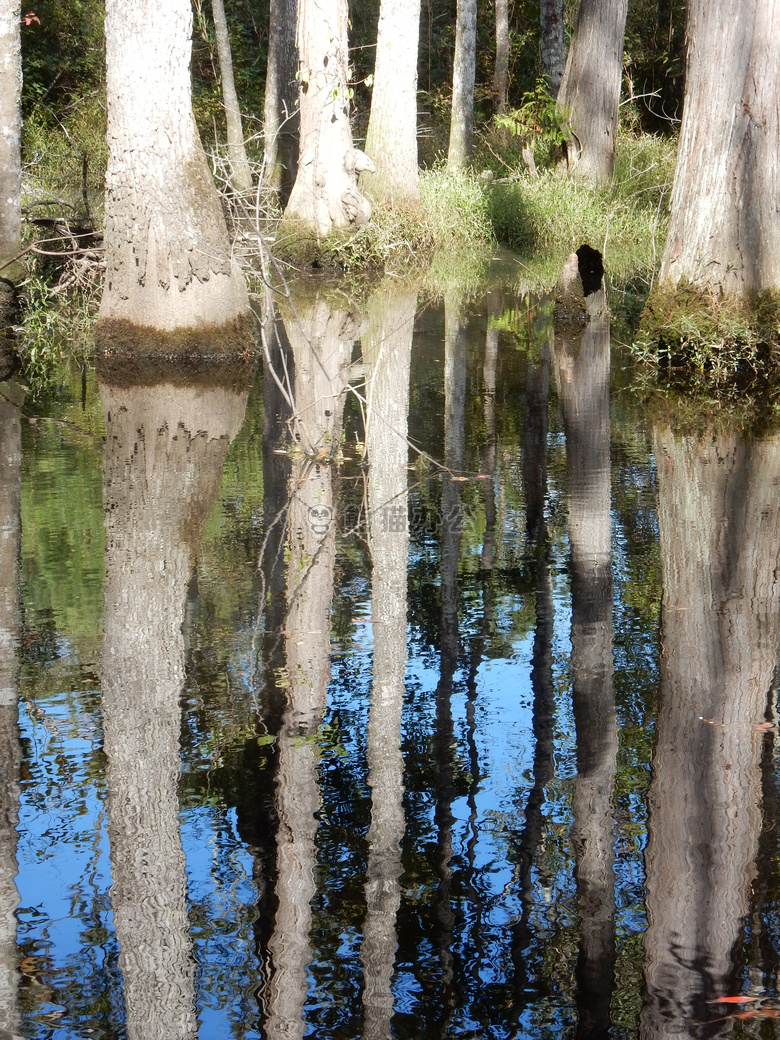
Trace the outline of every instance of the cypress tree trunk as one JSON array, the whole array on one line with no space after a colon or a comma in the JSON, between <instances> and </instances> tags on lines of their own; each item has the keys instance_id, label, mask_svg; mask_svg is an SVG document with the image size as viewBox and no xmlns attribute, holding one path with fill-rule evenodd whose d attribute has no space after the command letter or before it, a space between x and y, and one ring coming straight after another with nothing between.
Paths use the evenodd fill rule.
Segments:
<instances>
[{"instance_id":1,"label":"cypress tree trunk","mask_svg":"<svg viewBox=\"0 0 780 1040\"><path fill-rule=\"evenodd\" d=\"M264 108L265 149L264 154L264 182L266 186L279 192L283 203L287 203L295 179L297 167L299 116L297 107L298 89L296 81L297 58L296 35L296 0L270 0L268 54Z\"/></svg>"},{"instance_id":2,"label":"cypress tree trunk","mask_svg":"<svg viewBox=\"0 0 780 1040\"><path fill-rule=\"evenodd\" d=\"M540 0L540 49L542 70L552 96L557 97L565 68L566 54L564 31L564 7L563 0Z\"/></svg>"},{"instance_id":3,"label":"cypress tree trunk","mask_svg":"<svg viewBox=\"0 0 780 1040\"><path fill-rule=\"evenodd\" d=\"M493 85L495 97L495 109L498 114L506 113L508 85L509 53L509 23L508 0L496 0L495 9L495 20L496 52Z\"/></svg>"},{"instance_id":4,"label":"cypress tree trunk","mask_svg":"<svg viewBox=\"0 0 780 1040\"><path fill-rule=\"evenodd\" d=\"M363 153L353 147L350 120L350 102L347 76L348 54L347 22L348 13L346 0L298 0L298 21L297 36L299 59L300 150L296 179L277 236L277 249L288 249L283 239L291 238L293 251L297 240L315 237L318 243L334 229L363 224L371 216L370 202L358 191L357 174L372 166Z\"/></svg>"},{"instance_id":5,"label":"cypress tree trunk","mask_svg":"<svg viewBox=\"0 0 780 1040\"><path fill-rule=\"evenodd\" d=\"M21 241L21 100L22 78L21 51L21 11L20 0L3 0L0 4L0 265L4 265L19 253ZM10 319L10 308L13 292L0 294L0 322L7 323ZM0 272L0 279L15 280L21 275L11 267L5 267Z\"/></svg>"},{"instance_id":6,"label":"cypress tree trunk","mask_svg":"<svg viewBox=\"0 0 780 1040\"><path fill-rule=\"evenodd\" d=\"M366 151L375 165L375 172L367 171L361 175L360 184L373 199L419 199L417 136L417 61L419 40L420 0L381 0L371 110L366 142Z\"/></svg>"},{"instance_id":7,"label":"cypress tree trunk","mask_svg":"<svg viewBox=\"0 0 780 1040\"><path fill-rule=\"evenodd\" d=\"M571 40L565 69L558 96L559 105L569 112L574 134L567 143L567 157L569 172L598 184L607 183L613 174L622 70L622 59L627 6L627 0L581 0L575 31Z\"/></svg>"},{"instance_id":8,"label":"cypress tree trunk","mask_svg":"<svg viewBox=\"0 0 780 1040\"><path fill-rule=\"evenodd\" d=\"M456 36L453 75L453 95L448 157L448 165L456 169L464 169L470 161L473 143L474 95L476 58L477 8L476 0L458 0L457 7Z\"/></svg>"},{"instance_id":9,"label":"cypress tree trunk","mask_svg":"<svg viewBox=\"0 0 780 1040\"><path fill-rule=\"evenodd\" d=\"M780 149L780 8L775 0L691 0L688 6L687 38L689 42L684 108L671 206L670 227L661 265L660 282L676 284L683 278L704 289L741 292L780 287L780 171L777 160Z\"/></svg>"},{"instance_id":10,"label":"cypress tree trunk","mask_svg":"<svg viewBox=\"0 0 780 1040\"><path fill-rule=\"evenodd\" d=\"M252 186L252 178L245 148L241 114L234 80L232 56L228 29L223 0L211 0L222 85L223 102L225 108L227 128L228 153L231 169L231 184L237 192L248 192Z\"/></svg>"},{"instance_id":11,"label":"cypress tree trunk","mask_svg":"<svg viewBox=\"0 0 780 1040\"><path fill-rule=\"evenodd\" d=\"M105 242L107 265L105 286L100 311L100 326L108 332L108 322L127 322L154 330L195 329L224 325L247 313L248 304L243 277L232 259L224 216L192 115L190 77L192 13L189 0L174 0L164 5L148 0L107 0L105 27L106 38L109 159L106 180Z\"/></svg>"}]
</instances>

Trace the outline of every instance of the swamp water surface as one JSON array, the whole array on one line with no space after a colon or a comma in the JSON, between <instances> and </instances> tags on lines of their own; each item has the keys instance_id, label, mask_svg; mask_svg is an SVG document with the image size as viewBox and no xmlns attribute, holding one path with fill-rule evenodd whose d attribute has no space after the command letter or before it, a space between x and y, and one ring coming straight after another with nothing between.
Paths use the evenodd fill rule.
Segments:
<instances>
[{"instance_id":1,"label":"swamp water surface","mask_svg":"<svg viewBox=\"0 0 780 1040\"><path fill-rule=\"evenodd\" d=\"M32 1038L321 1038L774 1036L780 946L775 687L780 601L780 437L754 441L706 425L686 435L646 412L605 320L552 336L549 324L500 296L424 305L401 290L355 311L310 301L282 331L263 372L143 386L114 366L79 378L55 401L1 405L0 448L0 1030ZM743 1005L715 1001L742 993L763 998Z\"/></svg>"}]
</instances>

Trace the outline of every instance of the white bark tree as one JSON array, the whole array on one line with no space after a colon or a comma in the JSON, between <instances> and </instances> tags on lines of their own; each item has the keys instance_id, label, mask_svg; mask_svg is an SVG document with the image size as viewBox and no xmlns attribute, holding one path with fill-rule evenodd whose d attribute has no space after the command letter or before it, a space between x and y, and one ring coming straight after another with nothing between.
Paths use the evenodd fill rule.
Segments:
<instances>
[{"instance_id":1,"label":"white bark tree","mask_svg":"<svg viewBox=\"0 0 780 1040\"><path fill-rule=\"evenodd\" d=\"M559 105L569 113L574 133L567 143L567 157L569 172L598 184L606 183L611 179L614 167L616 134L617 134L627 0L581 0L575 31L570 43L565 70L558 94Z\"/></svg>"},{"instance_id":2,"label":"white bark tree","mask_svg":"<svg viewBox=\"0 0 780 1040\"><path fill-rule=\"evenodd\" d=\"M458 0L457 7L455 52L453 70L453 94L448 156L448 165L455 169L464 169L470 161L473 143L474 93L476 61L477 11L476 0Z\"/></svg>"},{"instance_id":3,"label":"white bark tree","mask_svg":"<svg viewBox=\"0 0 780 1040\"><path fill-rule=\"evenodd\" d=\"M107 269L98 330L108 331L109 323L125 322L154 330L199 329L223 325L243 316L249 309L243 277L232 259L224 216L192 115L190 76L192 14L189 0L174 0L164 5L148 0L107 0L105 26L107 65L108 136L109 159L106 180L105 240Z\"/></svg>"},{"instance_id":4,"label":"white bark tree","mask_svg":"<svg viewBox=\"0 0 780 1040\"><path fill-rule=\"evenodd\" d=\"M353 147L350 119L350 102L348 82L347 0L298 0L298 24L297 28L300 129L299 157L296 178L277 237L277 249L289 236L294 240L314 235L319 242L333 230L351 225L360 226L370 218L371 205L358 189L358 174L372 165L363 152Z\"/></svg>"},{"instance_id":5,"label":"white bark tree","mask_svg":"<svg viewBox=\"0 0 780 1040\"><path fill-rule=\"evenodd\" d=\"M373 199L406 200L419 200L418 152L417 147L417 64L419 44L420 0L381 0L371 109L366 141L366 151L376 167L375 172L367 171L361 175L360 184Z\"/></svg>"},{"instance_id":6,"label":"white bark tree","mask_svg":"<svg viewBox=\"0 0 780 1040\"><path fill-rule=\"evenodd\" d=\"M777 159L780 148L780 8L776 0L691 0L688 7L686 92L671 205L670 227L661 265L660 283L678 284L682 278L704 289L742 292L780 287L780 170Z\"/></svg>"},{"instance_id":7,"label":"white bark tree","mask_svg":"<svg viewBox=\"0 0 780 1040\"><path fill-rule=\"evenodd\" d=\"M252 178L245 147L242 120L234 79L231 47L223 0L211 0L220 70L223 101L226 117L228 156L231 169L231 184L237 192L248 192L252 186Z\"/></svg>"},{"instance_id":8,"label":"white bark tree","mask_svg":"<svg viewBox=\"0 0 780 1040\"><path fill-rule=\"evenodd\" d=\"M1 0L0 5L0 264L4 264L19 252L21 233L21 100L22 78L21 51L21 11L20 0ZM7 269L1 273L8 278Z\"/></svg>"},{"instance_id":9,"label":"white bark tree","mask_svg":"<svg viewBox=\"0 0 780 1040\"><path fill-rule=\"evenodd\" d=\"M505 114L507 106L510 43L509 38L509 19L508 0L496 0L495 7L495 20L496 54L494 70L493 86L495 97L495 109L498 114Z\"/></svg>"}]
</instances>

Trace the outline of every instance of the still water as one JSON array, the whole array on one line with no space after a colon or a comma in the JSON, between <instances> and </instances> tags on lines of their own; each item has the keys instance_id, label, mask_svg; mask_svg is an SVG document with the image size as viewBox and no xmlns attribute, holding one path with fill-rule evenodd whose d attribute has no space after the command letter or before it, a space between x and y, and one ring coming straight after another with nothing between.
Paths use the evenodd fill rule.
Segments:
<instances>
[{"instance_id":1,"label":"still water","mask_svg":"<svg viewBox=\"0 0 780 1040\"><path fill-rule=\"evenodd\" d=\"M182 377L129 371L116 364L69 376L56 399L0 404L0 1037L166 1040L241 1038L546 1038L775 1036L780 943L775 690L780 601L780 437L750 440L703 412L687 430L634 389L632 370L603 319L554 333L547 313L498 290L479 298L424 301L402 287L356 304L313 291L280 321L259 371L223 367ZM761 1000L718 1004L741 993Z\"/></svg>"}]
</instances>

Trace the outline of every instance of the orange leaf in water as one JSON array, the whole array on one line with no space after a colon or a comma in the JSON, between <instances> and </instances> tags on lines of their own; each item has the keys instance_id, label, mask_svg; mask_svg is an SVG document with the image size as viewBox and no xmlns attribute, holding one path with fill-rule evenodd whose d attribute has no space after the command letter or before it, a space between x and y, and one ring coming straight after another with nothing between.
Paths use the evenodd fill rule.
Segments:
<instances>
[{"instance_id":1,"label":"orange leaf in water","mask_svg":"<svg viewBox=\"0 0 780 1040\"><path fill-rule=\"evenodd\" d=\"M727 996L716 998L710 1002L717 1003L745 1003L755 1001L761 999L760 997L743 995L739 995L735 996Z\"/></svg>"},{"instance_id":2,"label":"orange leaf in water","mask_svg":"<svg viewBox=\"0 0 780 1040\"><path fill-rule=\"evenodd\" d=\"M754 725L755 730L764 733L774 729L775 728L773 723L769 721Z\"/></svg>"}]
</instances>

